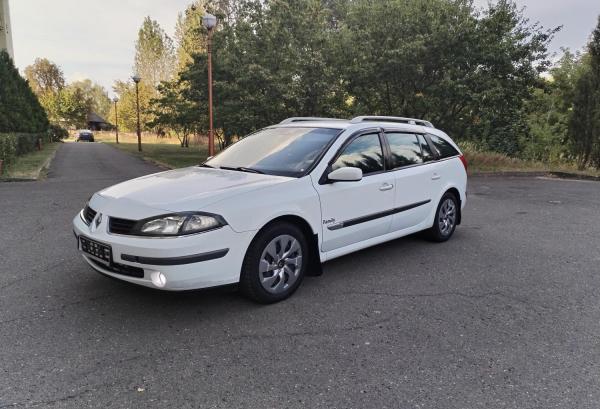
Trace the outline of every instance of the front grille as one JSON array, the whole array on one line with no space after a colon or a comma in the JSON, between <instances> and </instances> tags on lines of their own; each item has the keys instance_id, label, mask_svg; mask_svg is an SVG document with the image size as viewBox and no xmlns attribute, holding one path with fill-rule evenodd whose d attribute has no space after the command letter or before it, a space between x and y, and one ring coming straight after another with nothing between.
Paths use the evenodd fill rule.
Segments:
<instances>
[{"instance_id":1,"label":"front grille","mask_svg":"<svg viewBox=\"0 0 600 409\"><path fill-rule=\"evenodd\" d=\"M97 213L97 212L87 205L86 205L83 211L83 218L87 225L89 225L93 220Z\"/></svg>"},{"instance_id":2,"label":"front grille","mask_svg":"<svg viewBox=\"0 0 600 409\"><path fill-rule=\"evenodd\" d=\"M137 221L133 220L123 219L118 218L110 217L109 222L109 232L117 234L129 235L133 234L133 231Z\"/></svg>"},{"instance_id":3,"label":"front grille","mask_svg":"<svg viewBox=\"0 0 600 409\"><path fill-rule=\"evenodd\" d=\"M108 266L95 260L91 258L88 258L89 261L98 267L112 272L114 273L132 277L140 278L144 278L144 271L142 268L125 265L116 263L112 263Z\"/></svg>"}]
</instances>

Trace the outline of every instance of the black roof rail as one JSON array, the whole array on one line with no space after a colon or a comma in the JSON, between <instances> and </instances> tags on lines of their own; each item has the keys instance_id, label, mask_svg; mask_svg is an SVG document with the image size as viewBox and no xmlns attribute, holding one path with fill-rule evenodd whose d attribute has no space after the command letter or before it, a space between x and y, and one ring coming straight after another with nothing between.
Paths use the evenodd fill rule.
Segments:
<instances>
[{"instance_id":1,"label":"black roof rail","mask_svg":"<svg viewBox=\"0 0 600 409\"><path fill-rule=\"evenodd\" d=\"M393 122L404 123L414 125L419 125L431 128L435 128L431 122L425 120L419 119L402 117L388 116L359 116L354 118L349 122L353 123L368 122Z\"/></svg>"}]
</instances>

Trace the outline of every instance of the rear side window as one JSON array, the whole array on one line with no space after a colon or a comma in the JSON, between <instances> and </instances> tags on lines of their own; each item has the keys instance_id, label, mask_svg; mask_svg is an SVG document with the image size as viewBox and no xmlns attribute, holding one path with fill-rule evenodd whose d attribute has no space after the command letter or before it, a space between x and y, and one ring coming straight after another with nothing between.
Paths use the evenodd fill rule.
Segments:
<instances>
[{"instance_id":1,"label":"rear side window","mask_svg":"<svg viewBox=\"0 0 600 409\"><path fill-rule=\"evenodd\" d=\"M359 136L350 143L332 165L333 170L343 167L356 167L361 169L365 175L383 170L383 154L378 134L370 134Z\"/></svg>"},{"instance_id":2,"label":"rear side window","mask_svg":"<svg viewBox=\"0 0 600 409\"><path fill-rule=\"evenodd\" d=\"M423 162L422 154L420 144L417 135L404 133L387 133L386 136L390 147L392 159L392 169L418 164Z\"/></svg>"},{"instance_id":3,"label":"rear side window","mask_svg":"<svg viewBox=\"0 0 600 409\"><path fill-rule=\"evenodd\" d=\"M421 150L423 159L424 162L428 162L434 160L435 156L432 151L430 146L423 135L418 135L418 139L421 146Z\"/></svg>"},{"instance_id":4,"label":"rear side window","mask_svg":"<svg viewBox=\"0 0 600 409\"><path fill-rule=\"evenodd\" d=\"M428 134L429 137L434 147L437 151L440 158L446 158L459 155L459 152L448 142L442 138L435 135Z\"/></svg>"}]
</instances>

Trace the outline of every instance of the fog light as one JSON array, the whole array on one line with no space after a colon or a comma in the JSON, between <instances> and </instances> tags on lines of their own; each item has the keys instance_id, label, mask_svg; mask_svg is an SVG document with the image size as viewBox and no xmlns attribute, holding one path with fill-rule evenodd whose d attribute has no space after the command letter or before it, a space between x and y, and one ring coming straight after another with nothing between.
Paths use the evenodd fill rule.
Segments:
<instances>
[{"instance_id":1,"label":"fog light","mask_svg":"<svg viewBox=\"0 0 600 409\"><path fill-rule=\"evenodd\" d=\"M153 284L157 287L161 288L165 286L167 281L165 276L163 273L159 272L154 272L152 273L151 274L151 280Z\"/></svg>"}]
</instances>

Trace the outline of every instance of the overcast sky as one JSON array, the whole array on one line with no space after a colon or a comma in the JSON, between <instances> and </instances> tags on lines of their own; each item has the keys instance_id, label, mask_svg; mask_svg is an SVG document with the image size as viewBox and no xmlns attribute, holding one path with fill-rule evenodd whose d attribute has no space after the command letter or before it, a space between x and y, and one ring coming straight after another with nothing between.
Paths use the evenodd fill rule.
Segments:
<instances>
[{"instance_id":1,"label":"overcast sky","mask_svg":"<svg viewBox=\"0 0 600 409\"><path fill-rule=\"evenodd\" d=\"M112 82L117 79L126 79L131 75L137 31L145 16L150 16L158 21L167 32L172 36L178 12L183 11L190 0L9 0L10 7L16 65L22 70L37 57L45 57L56 63L63 69L68 81L89 78L101 84L112 94ZM517 0L518 4L526 8L525 12L531 21L538 21L547 28L563 25L563 29L556 36L551 46L552 51L558 52L562 46L573 50L580 49L585 45L600 13L600 0ZM486 6L488 0L474 0L478 6Z\"/></svg>"}]
</instances>

